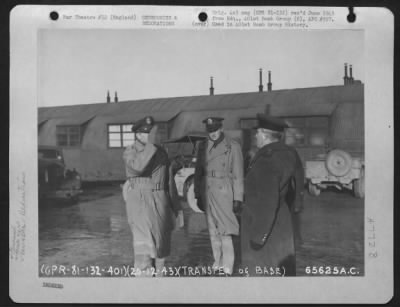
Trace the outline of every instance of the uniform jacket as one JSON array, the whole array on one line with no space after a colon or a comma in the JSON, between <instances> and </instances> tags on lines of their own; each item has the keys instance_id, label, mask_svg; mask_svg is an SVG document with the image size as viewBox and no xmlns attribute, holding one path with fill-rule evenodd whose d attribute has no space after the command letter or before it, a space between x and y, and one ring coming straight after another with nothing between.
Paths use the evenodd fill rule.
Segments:
<instances>
[{"instance_id":1,"label":"uniform jacket","mask_svg":"<svg viewBox=\"0 0 400 307\"><path fill-rule=\"evenodd\" d=\"M297 153L294 149L280 142L275 142L262 147L256 154L250 164L245 176L245 204L242 215L241 235L242 255L242 265L248 268L250 275L256 275L256 267L279 269L287 275L295 275L295 259L294 238L292 224L292 208L302 206L301 200L303 191L303 169ZM251 248L250 240L260 244L264 235L273 229L263 248L257 251ZM294 184L297 188L296 192L291 191ZM294 205L295 200L301 201L299 205ZM272 228L273 222L275 217L275 222ZM292 203L288 204L289 199Z\"/></svg>"},{"instance_id":2,"label":"uniform jacket","mask_svg":"<svg viewBox=\"0 0 400 307\"><path fill-rule=\"evenodd\" d=\"M134 249L135 254L147 254L154 258L161 258L167 256L170 251L170 240L171 232L174 226L173 212L169 192L170 187L169 180L169 168L168 157L166 153L161 147L149 143L144 146L137 144L126 149L123 156L125 162L128 179L125 185L125 196L127 209L128 221L131 227L133 233Z\"/></svg>"},{"instance_id":3,"label":"uniform jacket","mask_svg":"<svg viewBox=\"0 0 400 307\"><path fill-rule=\"evenodd\" d=\"M127 178L140 176L143 172L146 165L148 170L153 168L161 162L168 165L168 174L165 174L165 185L170 197L172 208L175 214L182 209L179 199L176 184L174 180L174 175L172 166L167 159L167 155L163 148L157 145L153 145L152 143L148 143L148 146L143 147L141 146L130 146L125 149L123 157L126 163L126 172ZM126 202L126 195L128 184L128 182L125 182L123 190L123 197ZM158 158L154 156L157 150L159 151ZM152 165L148 165L151 160Z\"/></svg>"},{"instance_id":4,"label":"uniform jacket","mask_svg":"<svg viewBox=\"0 0 400 307\"><path fill-rule=\"evenodd\" d=\"M240 144L227 136L226 136L214 147L214 142L207 140L201 142L198 147L197 154L197 160L195 172L195 196L204 204L207 215L212 218L220 234L238 234L239 228L237 220L233 212L233 200L243 201L244 186L243 185L243 158Z\"/></svg>"}]
</instances>

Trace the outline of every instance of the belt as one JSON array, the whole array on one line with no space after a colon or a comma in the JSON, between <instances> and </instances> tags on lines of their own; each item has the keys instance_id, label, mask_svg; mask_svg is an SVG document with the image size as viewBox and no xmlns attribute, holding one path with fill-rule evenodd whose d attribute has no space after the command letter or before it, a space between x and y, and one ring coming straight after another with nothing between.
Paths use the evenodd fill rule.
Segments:
<instances>
[{"instance_id":1,"label":"belt","mask_svg":"<svg viewBox=\"0 0 400 307\"><path fill-rule=\"evenodd\" d=\"M129 177L128 179L129 183L129 187L132 189L150 190L155 191L164 190L164 185L160 183L153 183L151 179L152 178L142 177Z\"/></svg>"},{"instance_id":2,"label":"belt","mask_svg":"<svg viewBox=\"0 0 400 307\"><path fill-rule=\"evenodd\" d=\"M206 172L206 176L208 177L219 178L229 178L230 176L230 174L226 172L220 171L211 170L207 170Z\"/></svg>"}]
</instances>

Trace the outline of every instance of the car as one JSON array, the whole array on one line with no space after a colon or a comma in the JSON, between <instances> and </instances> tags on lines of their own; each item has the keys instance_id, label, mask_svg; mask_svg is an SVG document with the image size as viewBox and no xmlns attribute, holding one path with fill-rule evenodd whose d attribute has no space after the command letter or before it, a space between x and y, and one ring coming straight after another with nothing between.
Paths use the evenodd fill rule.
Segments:
<instances>
[{"instance_id":1,"label":"car","mask_svg":"<svg viewBox=\"0 0 400 307\"><path fill-rule=\"evenodd\" d=\"M190 132L181 137L167 140L162 143L169 149L171 149L171 145L189 145L191 151L187 154L181 154L174 155L169 159L172 166L174 177L178 195L184 198L192 210L199 213L204 213L198 206L194 193L194 176L196 160L195 149L196 151L196 143L207 138L207 134L202 132ZM170 152L172 150L166 150Z\"/></svg>"},{"instance_id":2,"label":"car","mask_svg":"<svg viewBox=\"0 0 400 307\"><path fill-rule=\"evenodd\" d=\"M308 190L311 195L316 196L320 195L321 191L329 187L334 187L340 190L345 189L352 190L355 197L360 198L364 198L365 192L365 165L363 155L353 155L341 149L333 149L326 154L322 154L314 159L305 162L305 178L308 186Z\"/></svg>"},{"instance_id":3,"label":"car","mask_svg":"<svg viewBox=\"0 0 400 307\"><path fill-rule=\"evenodd\" d=\"M50 199L70 200L77 201L79 196L82 192L81 187L81 178L79 174L75 169L71 170L66 167L62 151L62 149L54 146L38 146L38 174L39 196L39 200Z\"/></svg>"}]
</instances>

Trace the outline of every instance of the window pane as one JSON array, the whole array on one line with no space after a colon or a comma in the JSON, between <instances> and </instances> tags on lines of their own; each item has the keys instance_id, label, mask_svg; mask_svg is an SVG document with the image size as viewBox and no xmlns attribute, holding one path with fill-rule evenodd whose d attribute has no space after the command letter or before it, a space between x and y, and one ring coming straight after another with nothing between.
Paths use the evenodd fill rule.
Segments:
<instances>
[{"instance_id":1,"label":"window pane","mask_svg":"<svg viewBox=\"0 0 400 307\"><path fill-rule=\"evenodd\" d=\"M285 140L286 144L291 145L304 145L305 143L305 139L304 130L299 128L287 128L285 134Z\"/></svg>"},{"instance_id":2,"label":"window pane","mask_svg":"<svg viewBox=\"0 0 400 307\"><path fill-rule=\"evenodd\" d=\"M121 143L120 140L110 140L109 145L109 147L121 147Z\"/></svg>"},{"instance_id":3,"label":"window pane","mask_svg":"<svg viewBox=\"0 0 400 307\"><path fill-rule=\"evenodd\" d=\"M124 139L123 142L123 147L125 147L131 145L135 142L134 139Z\"/></svg>"},{"instance_id":4,"label":"window pane","mask_svg":"<svg viewBox=\"0 0 400 307\"><path fill-rule=\"evenodd\" d=\"M157 132L159 136L159 140L162 141L167 140L168 138L168 124L166 123L157 123L158 130Z\"/></svg>"},{"instance_id":5,"label":"window pane","mask_svg":"<svg viewBox=\"0 0 400 307\"><path fill-rule=\"evenodd\" d=\"M74 126L70 127L69 126L69 130L68 133L70 134L74 134L79 135L80 131L79 125L78 127Z\"/></svg>"},{"instance_id":6,"label":"window pane","mask_svg":"<svg viewBox=\"0 0 400 307\"><path fill-rule=\"evenodd\" d=\"M123 147L125 147L129 145L133 144L134 140L134 133L132 132L124 132L122 138L123 136Z\"/></svg>"},{"instance_id":7,"label":"window pane","mask_svg":"<svg viewBox=\"0 0 400 307\"><path fill-rule=\"evenodd\" d=\"M62 156L61 152L57 150L51 149L39 149L38 153L41 158L54 159L55 159L59 156Z\"/></svg>"},{"instance_id":8,"label":"window pane","mask_svg":"<svg viewBox=\"0 0 400 307\"><path fill-rule=\"evenodd\" d=\"M123 125L123 132L132 132L132 124L127 124L129 125Z\"/></svg>"},{"instance_id":9,"label":"window pane","mask_svg":"<svg viewBox=\"0 0 400 307\"><path fill-rule=\"evenodd\" d=\"M80 132L80 126L57 126L56 129L57 146L76 146L80 145L80 141L81 137Z\"/></svg>"},{"instance_id":10,"label":"window pane","mask_svg":"<svg viewBox=\"0 0 400 307\"><path fill-rule=\"evenodd\" d=\"M288 145L294 146L297 145L296 142L296 138L293 136L286 136L285 139L285 143Z\"/></svg>"},{"instance_id":11,"label":"window pane","mask_svg":"<svg viewBox=\"0 0 400 307\"><path fill-rule=\"evenodd\" d=\"M56 130L57 130L57 134L67 134L68 129L67 128L69 127L57 127Z\"/></svg>"},{"instance_id":12,"label":"window pane","mask_svg":"<svg viewBox=\"0 0 400 307\"><path fill-rule=\"evenodd\" d=\"M323 129L319 128L320 129L310 129L309 132L309 144L313 146L324 146L327 140L328 134L328 133L327 129Z\"/></svg>"},{"instance_id":13,"label":"window pane","mask_svg":"<svg viewBox=\"0 0 400 307\"><path fill-rule=\"evenodd\" d=\"M328 127L329 122L327 117L323 117L321 116L319 117L311 117L306 119L307 126L310 127Z\"/></svg>"},{"instance_id":14,"label":"window pane","mask_svg":"<svg viewBox=\"0 0 400 307\"><path fill-rule=\"evenodd\" d=\"M108 127L108 131L111 132L120 132L121 130L121 126L119 125L109 125Z\"/></svg>"},{"instance_id":15,"label":"window pane","mask_svg":"<svg viewBox=\"0 0 400 307\"><path fill-rule=\"evenodd\" d=\"M75 146L79 145L79 135L70 135L69 140L69 145L71 146Z\"/></svg>"},{"instance_id":16,"label":"window pane","mask_svg":"<svg viewBox=\"0 0 400 307\"><path fill-rule=\"evenodd\" d=\"M133 132L127 133L129 132L125 132L124 134L123 132L123 139L132 139L133 141L134 137L134 133Z\"/></svg>"},{"instance_id":17,"label":"window pane","mask_svg":"<svg viewBox=\"0 0 400 307\"><path fill-rule=\"evenodd\" d=\"M80 134L75 132L71 132L68 134L70 137L79 138Z\"/></svg>"},{"instance_id":18,"label":"window pane","mask_svg":"<svg viewBox=\"0 0 400 307\"><path fill-rule=\"evenodd\" d=\"M58 146L66 146L68 145L67 140L67 135L57 135L57 142Z\"/></svg>"},{"instance_id":19,"label":"window pane","mask_svg":"<svg viewBox=\"0 0 400 307\"><path fill-rule=\"evenodd\" d=\"M284 119L290 127L304 127L305 125L305 118L299 117L297 118L286 118Z\"/></svg>"},{"instance_id":20,"label":"window pane","mask_svg":"<svg viewBox=\"0 0 400 307\"><path fill-rule=\"evenodd\" d=\"M257 125L257 119L241 119L240 122L240 128L243 129L250 129Z\"/></svg>"},{"instance_id":21,"label":"window pane","mask_svg":"<svg viewBox=\"0 0 400 307\"><path fill-rule=\"evenodd\" d=\"M109 136L109 140L120 140L121 138L121 137L120 133L110 133Z\"/></svg>"}]
</instances>

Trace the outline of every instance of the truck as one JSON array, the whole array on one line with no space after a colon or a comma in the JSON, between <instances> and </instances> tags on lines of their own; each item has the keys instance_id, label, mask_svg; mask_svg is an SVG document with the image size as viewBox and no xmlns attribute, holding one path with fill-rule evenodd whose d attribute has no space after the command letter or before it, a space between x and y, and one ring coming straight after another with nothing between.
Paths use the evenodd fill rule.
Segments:
<instances>
[{"instance_id":1,"label":"truck","mask_svg":"<svg viewBox=\"0 0 400 307\"><path fill-rule=\"evenodd\" d=\"M178 195L183 198L194 212L203 213L203 210L197 205L197 201L194 194L194 176L196 161L196 157L197 143L207 138L207 133L195 131L187 133L181 137L167 140L163 142L170 156L170 162L173 168L174 180L176 184ZM242 145L245 161L247 161L248 144L250 144L250 131L235 129L237 130L226 130L224 133L237 141ZM174 154L175 152L179 154Z\"/></svg>"},{"instance_id":2,"label":"truck","mask_svg":"<svg viewBox=\"0 0 400 307\"><path fill-rule=\"evenodd\" d=\"M169 159L172 166L177 191L179 196L185 199L191 209L196 212L203 213L203 211L198 207L194 192L194 176L196 160L196 143L207 138L207 134L202 132L190 132L181 137L170 139L163 142L164 146L166 147L168 152L171 152L173 146L180 147L178 150L179 154L173 156ZM184 150L182 147L186 147Z\"/></svg>"},{"instance_id":3,"label":"truck","mask_svg":"<svg viewBox=\"0 0 400 307\"><path fill-rule=\"evenodd\" d=\"M82 192L81 187L81 178L79 174L75 169L71 170L66 167L64 160L62 149L55 146L38 146L38 169L39 201L48 200L64 200L76 202L79 196Z\"/></svg>"},{"instance_id":4,"label":"truck","mask_svg":"<svg viewBox=\"0 0 400 307\"><path fill-rule=\"evenodd\" d=\"M334 149L325 154L318 155L314 160L305 161L305 178L309 193L314 196L319 196L322 190L331 187L341 190L346 189L352 191L355 197L360 198L364 198L365 192L365 167L364 158L361 156L353 156L347 151L340 149Z\"/></svg>"}]
</instances>

